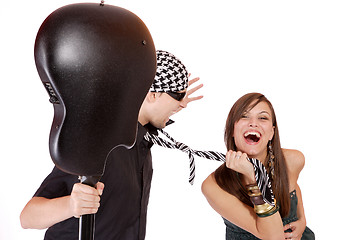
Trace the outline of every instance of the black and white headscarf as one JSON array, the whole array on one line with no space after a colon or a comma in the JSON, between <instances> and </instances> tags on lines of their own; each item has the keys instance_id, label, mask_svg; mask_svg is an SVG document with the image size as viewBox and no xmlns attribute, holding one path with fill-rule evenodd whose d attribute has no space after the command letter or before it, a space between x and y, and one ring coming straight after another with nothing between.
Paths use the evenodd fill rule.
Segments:
<instances>
[{"instance_id":1,"label":"black and white headscarf","mask_svg":"<svg viewBox=\"0 0 360 240\"><path fill-rule=\"evenodd\" d=\"M188 73L185 66L183 65L181 61L172 54L166 51L161 50L157 50L157 68L155 78L153 84L151 85L150 92L177 92L185 90L188 86Z\"/></svg>"}]
</instances>

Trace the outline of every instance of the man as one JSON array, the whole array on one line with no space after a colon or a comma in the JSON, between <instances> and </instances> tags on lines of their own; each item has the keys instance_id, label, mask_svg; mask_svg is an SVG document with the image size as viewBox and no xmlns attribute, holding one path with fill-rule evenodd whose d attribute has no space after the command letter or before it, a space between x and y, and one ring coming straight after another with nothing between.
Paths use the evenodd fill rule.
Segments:
<instances>
[{"instance_id":1,"label":"man","mask_svg":"<svg viewBox=\"0 0 360 240\"><path fill-rule=\"evenodd\" d=\"M95 239L137 240L145 238L147 208L152 176L152 161L150 149L152 144L144 139L144 135L148 132L156 134L156 129L165 127L171 115L186 107L189 102L201 99L202 96L190 98L189 96L203 86L202 84L187 91L187 87L198 81L199 77L188 81L188 73L184 65L173 55L165 51L157 51L157 71L155 79L141 106L138 119L138 129L136 143L131 149L120 147L116 148L110 153L106 163L104 174L95 188L79 183L77 177L63 172L55 167L48 177L44 181L33 197L24 208L20 217L23 228L32 228L41 229L48 228L44 239L77 239L79 230L77 218L81 215L96 213Z\"/></svg>"}]
</instances>

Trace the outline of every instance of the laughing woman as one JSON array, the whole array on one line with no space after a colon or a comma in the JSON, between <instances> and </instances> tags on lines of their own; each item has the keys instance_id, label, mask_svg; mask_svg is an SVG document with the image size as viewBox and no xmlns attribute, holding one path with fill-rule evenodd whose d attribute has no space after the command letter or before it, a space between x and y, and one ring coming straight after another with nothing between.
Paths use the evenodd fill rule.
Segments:
<instances>
[{"instance_id":1,"label":"laughing woman","mask_svg":"<svg viewBox=\"0 0 360 240\"><path fill-rule=\"evenodd\" d=\"M315 239L313 232L306 226L306 222L300 189L297 183L298 176L304 165L305 160L303 154L297 150L281 149L279 135L274 108L264 95L257 93L249 93L240 98L233 106L229 113L226 123L225 134L225 141L228 151L226 155L226 162L222 165L203 182L202 187L203 193L214 210L218 212L223 218L226 226L226 240L245 239ZM265 179L269 179L268 190L272 194L270 200L265 198L266 193L262 190L258 174L255 175L254 159L265 168Z\"/></svg>"}]
</instances>

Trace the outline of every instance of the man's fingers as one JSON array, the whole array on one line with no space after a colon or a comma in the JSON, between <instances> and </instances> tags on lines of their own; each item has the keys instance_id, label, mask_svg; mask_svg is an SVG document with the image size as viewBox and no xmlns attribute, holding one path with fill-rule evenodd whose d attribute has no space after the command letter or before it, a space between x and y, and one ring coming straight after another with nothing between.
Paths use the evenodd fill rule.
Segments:
<instances>
[{"instance_id":1,"label":"man's fingers","mask_svg":"<svg viewBox=\"0 0 360 240\"><path fill-rule=\"evenodd\" d=\"M198 77L195 78L190 80L189 81L189 86L198 81L199 80L201 79Z\"/></svg>"},{"instance_id":2,"label":"man's fingers","mask_svg":"<svg viewBox=\"0 0 360 240\"><path fill-rule=\"evenodd\" d=\"M96 188L100 196L102 195L104 188L104 184L101 182L99 182L96 184Z\"/></svg>"},{"instance_id":3,"label":"man's fingers","mask_svg":"<svg viewBox=\"0 0 360 240\"><path fill-rule=\"evenodd\" d=\"M203 84L201 84L197 86L188 90L187 93L188 96L192 94L197 91L203 87Z\"/></svg>"},{"instance_id":4,"label":"man's fingers","mask_svg":"<svg viewBox=\"0 0 360 240\"><path fill-rule=\"evenodd\" d=\"M194 97L190 98L188 98L188 103L192 102L193 101L199 100L203 98L202 94L201 96Z\"/></svg>"}]
</instances>

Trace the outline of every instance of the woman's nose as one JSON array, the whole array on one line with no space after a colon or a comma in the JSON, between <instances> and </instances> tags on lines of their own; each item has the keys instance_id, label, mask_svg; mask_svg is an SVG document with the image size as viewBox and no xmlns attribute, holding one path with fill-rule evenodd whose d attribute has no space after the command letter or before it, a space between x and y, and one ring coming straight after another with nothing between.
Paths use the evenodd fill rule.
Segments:
<instances>
[{"instance_id":1,"label":"woman's nose","mask_svg":"<svg viewBox=\"0 0 360 240\"><path fill-rule=\"evenodd\" d=\"M252 127L257 127L258 123L257 125L257 119L255 118L250 118L249 121L249 126Z\"/></svg>"}]
</instances>

